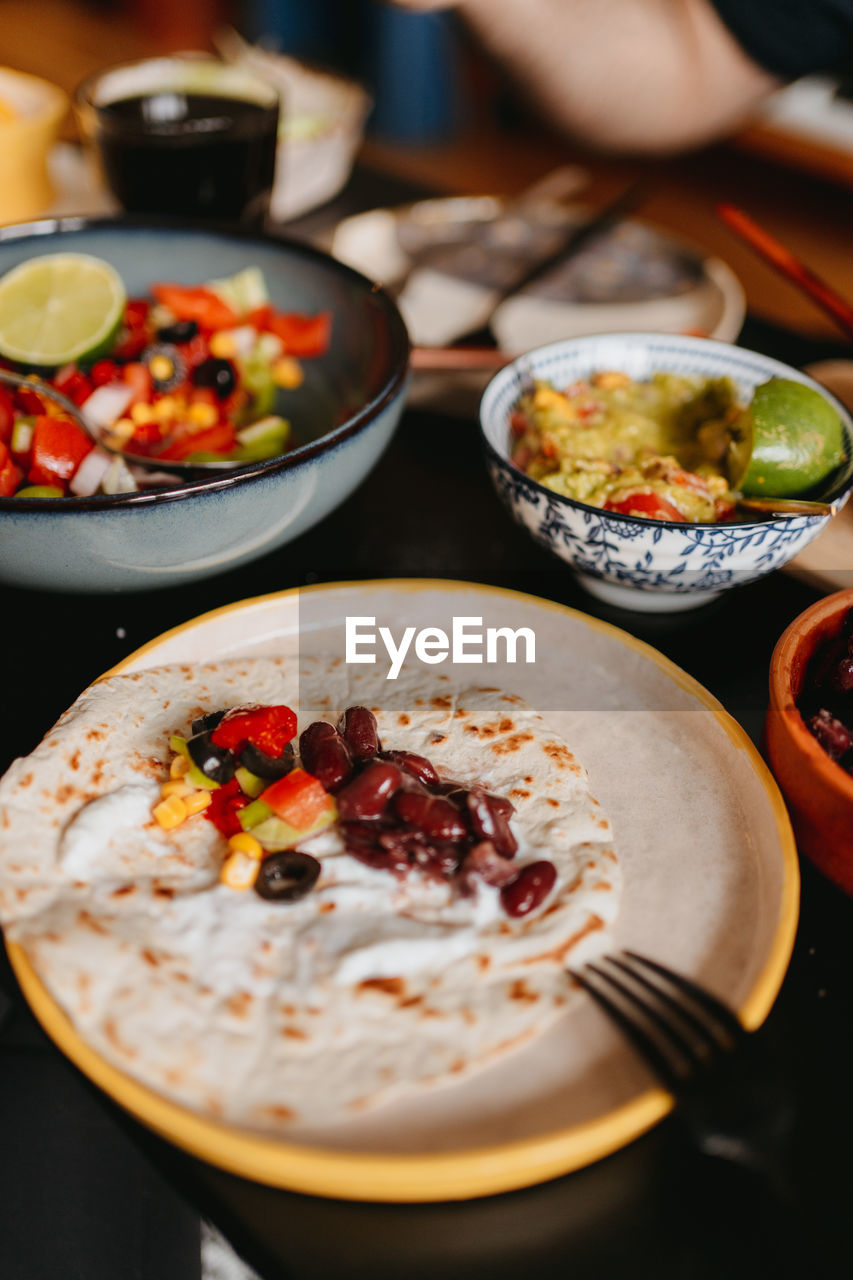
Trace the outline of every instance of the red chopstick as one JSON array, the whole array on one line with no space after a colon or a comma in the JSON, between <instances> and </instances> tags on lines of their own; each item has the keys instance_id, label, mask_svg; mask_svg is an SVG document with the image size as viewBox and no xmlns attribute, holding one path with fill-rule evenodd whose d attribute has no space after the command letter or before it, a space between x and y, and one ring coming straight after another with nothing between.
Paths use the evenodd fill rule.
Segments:
<instances>
[{"instance_id":1,"label":"red chopstick","mask_svg":"<svg viewBox=\"0 0 853 1280\"><path fill-rule=\"evenodd\" d=\"M717 214L724 222L762 257L799 288L834 319L837 324L849 337L853 337L853 307L781 243L756 223L742 210L732 205L723 203L717 206Z\"/></svg>"}]
</instances>

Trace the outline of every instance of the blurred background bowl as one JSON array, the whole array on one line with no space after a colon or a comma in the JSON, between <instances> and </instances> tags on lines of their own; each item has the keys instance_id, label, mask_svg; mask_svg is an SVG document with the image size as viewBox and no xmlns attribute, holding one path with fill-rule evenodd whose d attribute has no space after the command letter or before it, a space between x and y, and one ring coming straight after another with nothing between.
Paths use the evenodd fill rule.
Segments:
<instances>
[{"instance_id":1,"label":"blurred background bowl","mask_svg":"<svg viewBox=\"0 0 853 1280\"><path fill-rule=\"evenodd\" d=\"M787 802L800 851L818 866L823 873L847 892L853 895L853 776L830 758L807 727L797 706L812 656L840 633L845 616L853 607L853 587L821 599L796 618L779 639L771 658L769 682L769 705L765 726L766 755Z\"/></svg>"},{"instance_id":2,"label":"blurred background bowl","mask_svg":"<svg viewBox=\"0 0 853 1280\"><path fill-rule=\"evenodd\" d=\"M69 107L68 97L60 88L41 78L0 66L0 222L10 222L31 217L49 207L54 197L54 189L47 171L47 156Z\"/></svg>"},{"instance_id":3,"label":"blurred background bowl","mask_svg":"<svg viewBox=\"0 0 853 1280\"><path fill-rule=\"evenodd\" d=\"M771 358L717 341L663 334L623 333L569 339L526 353L498 373L486 388L479 415L489 471L498 494L515 518L538 541L570 565L587 591L608 602L633 610L672 611L701 605L730 587L750 582L784 565L821 532L831 517L792 516L779 519L713 524L673 523L616 514L560 495L520 471L510 460L511 443L510 414L531 378L547 379L559 388L602 370L619 370L640 381L658 372L731 378L743 403L749 401L756 386L774 376L793 379L819 390L839 411L847 438L847 461L813 497L843 505L853 486L853 420L843 406L807 375Z\"/></svg>"},{"instance_id":4,"label":"blurred background bowl","mask_svg":"<svg viewBox=\"0 0 853 1280\"><path fill-rule=\"evenodd\" d=\"M243 564L299 536L341 503L370 471L391 437L403 407L408 369L408 335L393 301L364 278L313 247L258 234L157 225L144 221L70 219L0 229L0 274L36 255L66 251L92 254L111 263L122 276L129 296L146 294L152 282L166 280L198 284L254 264L263 271L273 304L280 309L312 313L328 309L333 313L331 348L325 356L304 362L305 382L278 406L291 421L296 448L279 458L173 488L93 498L0 499L3 539L0 579L14 585L61 591L141 590L188 582Z\"/></svg>"}]
</instances>

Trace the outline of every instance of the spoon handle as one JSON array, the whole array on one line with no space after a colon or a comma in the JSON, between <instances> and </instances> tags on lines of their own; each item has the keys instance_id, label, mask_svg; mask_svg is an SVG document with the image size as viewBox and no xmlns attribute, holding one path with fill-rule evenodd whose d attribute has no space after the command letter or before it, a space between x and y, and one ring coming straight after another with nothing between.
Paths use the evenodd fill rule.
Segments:
<instances>
[{"instance_id":1,"label":"spoon handle","mask_svg":"<svg viewBox=\"0 0 853 1280\"><path fill-rule=\"evenodd\" d=\"M737 499L737 506L744 510L781 517L800 515L816 517L826 517L836 515L837 504L801 499L762 497L746 497L742 496Z\"/></svg>"}]
</instances>

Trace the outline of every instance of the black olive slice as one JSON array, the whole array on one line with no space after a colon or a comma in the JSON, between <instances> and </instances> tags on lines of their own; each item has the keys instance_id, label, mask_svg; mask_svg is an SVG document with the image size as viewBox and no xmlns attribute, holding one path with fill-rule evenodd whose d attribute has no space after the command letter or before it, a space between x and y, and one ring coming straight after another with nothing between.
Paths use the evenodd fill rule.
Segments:
<instances>
[{"instance_id":1,"label":"black olive slice","mask_svg":"<svg viewBox=\"0 0 853 1280\"><path fill-rule=\"evenodd\" d=\"M157 337L160 342L170 344L183 344L192 340L199 332L198 324L193 320L177 321L170 325L164 326L157 330Z\"/></svg>"},{"instance_id":2,"label":"black olive slice","mask_svg":"<svg viewBox=\"0 0 853 1280\"><path fill-rule=\"evenodd\" d=\"M209 357L197 366L193 372L192 379L196 386L212 388L219 400L226 399L233 391L237 382L237 377L234 364L226 358Z\"/></svg>"},{"instance_id":3,"label":"black olive slice","mask_svg":"<svg viewBox=\"0 0 853 1280\"><path fill-rule=\"evenodd\" d=\"M282 754L278 757L269 756L252 743L247 743L240 753L240 764L258 777L265 779L275 780L284 776L292 770L294 763L294 750L292 742L287 744Z\"/></svg>"},{"instance_id":4,"label":"black olive slice","mask_svg":"<svg viewBox=\"0 0 853 1280\"><path fill-rule=\"evenodd\" d=\"M192 734L194 735L206 732L211 732L220 722L226 714L225 710L213 711L193 720L192 725Z\"/></svg>"},{"instance_id":5,"label":"black olive slice","mask_svg":"<svg viewBox=\"0 0 853 1280\"><path fill-rule=\"evenodd\" d=\"M296 901L309 893L318 879L321 869L320 861L309 855L295 850L288 850L271 854L262 861L254 885L255 891L264 899L275 901Z\"/></svg>"},{"instance_id":6,"label":"black olive slice","mask_svg":"<svg viewBox=\"0 0 853 1280\"><path fill-rule=\"evenodd\" d=\"M236 768L236 760L234 754L230 749L218 746L212 742L209 732L206 731L195 735L187 741L187 748L192 762L212 781L222 784L227 783L234 775Z\"/></svg>"}]
</instances>

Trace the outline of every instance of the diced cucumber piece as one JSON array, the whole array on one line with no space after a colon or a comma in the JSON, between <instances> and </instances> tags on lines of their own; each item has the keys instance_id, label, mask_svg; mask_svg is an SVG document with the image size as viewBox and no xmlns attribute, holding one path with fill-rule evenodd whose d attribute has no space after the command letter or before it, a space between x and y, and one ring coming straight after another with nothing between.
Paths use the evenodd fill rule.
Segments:
<instances>
[{"instance_id":1,"label":"diced cucumber piece","mask_svg":"<svg viewBox=\"0 0 853 1280\"><path fill-rule=\"evenodd\" d=\"M269 783L255 774L243 766L239 766L235 772L235 776L243 793L255 800Z\"/></svg>"},{"instance_id":2,"label":"diced cucumber piece","mask_svg":"<svg viewBox=\"0 0 853 1280\"><path fill-rule=\"evenodd\" d=\"M238 820L244 830L251 830L272 816L272 810L264 801L257 799L237 812Z\"/></svg>"}]
</instances>

